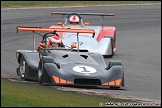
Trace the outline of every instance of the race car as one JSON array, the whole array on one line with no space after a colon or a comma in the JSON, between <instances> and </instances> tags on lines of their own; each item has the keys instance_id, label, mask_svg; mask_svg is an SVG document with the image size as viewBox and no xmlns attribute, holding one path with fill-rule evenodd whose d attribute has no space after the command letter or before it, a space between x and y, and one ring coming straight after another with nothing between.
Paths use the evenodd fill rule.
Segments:
<instances>
[{"instance_id":1,"label":"race car","mask_svg":"<svg viewBox=\"0 0 162 108\"><path fill-rule=\"evenodd\" d=\"M30 31L34 33L39 34L38 32L46 32L43 36L40 34L42 37L42 41L39 43L38 48L32 47L36 49L30 50L18 50L16 51L16 55L17 61L19 64L18 68L16 69L17 75L21 78L25 80L29 80L38 81L40 84L45 85L50 85L57 86L61 85L86 86L104 86L112 88L117 88L124 87L124 72L122 64L120 60L111 60L107 66L102 55L98 52L88 52L88 50L79 49L79 47L73 47L74 44L70 46L67 48L65 44L63 42L60 47L48 48L48 44L50 36L58 36L59 38L59 32L63 32L78 33L77 37L80 38L79 34L82 33L87 33L92 35L90 36L94 36L95 32L94 30L80 29L55 28L26 27L18 26L16 31ZM33 45L35 45L35 37L33 34ZM79 44L79 39L77 41Z\"/></svg>"},{"instance_id":2,"label":"race car","mask_svg":"<svg viewBox=\"0 0 162 108\"><path fill-rule=\"evenodd\" d=\"M88 52L98 52L102 54L104 58L105 57L113 57L114 54L116 50L116 27L112 26L103 26L103 22L104 16L115 16L115 14L96 13L77 13L71 12L73 13L67 12L51 12L51 15L56 14L65 16L66 15L62 22L57 22L57 25L52 25L48 28L61 28L86 29L91 29L95 31L95 35L93 38L91 35L84 33L82 34L81 32L79 35L80 41L79 45L80 49L86 49L90 51ZM101 16L102 25L97 26L91 25L87 22L84 23L81 15L97 16ZM62 37L63 43L67 44L66 45L74 44L78 43L76 42L77 34L75 33L63 33L65 32L58 34Z\"/></svg>"}]
</instances>

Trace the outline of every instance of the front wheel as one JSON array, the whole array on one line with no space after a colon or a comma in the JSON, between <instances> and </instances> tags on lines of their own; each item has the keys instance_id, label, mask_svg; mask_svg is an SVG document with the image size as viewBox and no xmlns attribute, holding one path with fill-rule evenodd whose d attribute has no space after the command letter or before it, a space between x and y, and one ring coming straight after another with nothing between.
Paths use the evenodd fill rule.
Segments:
<instances>
[{"instance_id":1,"label":"front wheel","mask_svg":"<svg viewBox=\"0 0 162 108\"><path fill-rule=\"evenodd\" d=\"M20 77L23 79L24 79L25 73L26 62L23 56L22 58L21 56L20 60L19 73Z\"/></svg>"},{"instance_id":2,"label":"front wheel","mask_svg":"<svg viewBox=\"0 0 162 108\"><path fill-rule=\"evenodd\" d=\"M42 61L39 62L38 71L38 80L41 85L42 83L42 79L43 69L43 65Z\"/></svg>"}]
</instances>

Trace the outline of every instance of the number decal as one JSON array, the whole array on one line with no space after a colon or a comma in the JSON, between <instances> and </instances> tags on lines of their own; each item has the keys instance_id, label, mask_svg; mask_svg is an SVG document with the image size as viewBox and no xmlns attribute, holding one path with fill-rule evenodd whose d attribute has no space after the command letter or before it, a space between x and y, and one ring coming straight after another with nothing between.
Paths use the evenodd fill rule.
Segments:
<instances>
[{"instance_id":1,"label":"number decal","mask_svg":"<svg viewBox=\"0 0 162 108\"><path fill-rule=\"evenodd\" d=\"M89 74L90 73L95 73L96 71L95 67L94 69L93 67L80 65L81 66L77 66L73 67L73 70L76 72Z\"/></svg>"},{"instance_id":2,"label":"number decal","mask_svg":"<svg viewBox=\"0 0 162 108\"><path fill-rule=\"evenodd\" d=\"M76 17L75 15L71 17L73 18L71 19L76 20L77 15Z\"/></svg>"}]
</instances>

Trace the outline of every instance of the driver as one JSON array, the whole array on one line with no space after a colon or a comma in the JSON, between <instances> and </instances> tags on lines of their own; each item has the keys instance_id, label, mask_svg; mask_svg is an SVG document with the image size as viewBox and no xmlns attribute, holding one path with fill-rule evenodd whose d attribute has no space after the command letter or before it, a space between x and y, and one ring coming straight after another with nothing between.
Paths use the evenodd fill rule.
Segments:
<instances>
[{"instance_id":1,"label":"driver","mask_svg":"<svg viewBox=\"0 0 162 108\"><path fill-rule=\"evenodd\" d=\"M69 20L69 24L72 25L79 25L80 24L79 21L79 17L77 15L74 15L70 16Z\"/></svg>"},{"instance_id":2,"label":"driver","mask_svg":"<svg viewBox=\"0 0 162 108\"><path fill-rule=\"evenodd\" d=\"M49 38L48 44L48 48L60 47L61 43L62 43L61 39L57 36L53 36Z\"/></svg>"}]
</instances>

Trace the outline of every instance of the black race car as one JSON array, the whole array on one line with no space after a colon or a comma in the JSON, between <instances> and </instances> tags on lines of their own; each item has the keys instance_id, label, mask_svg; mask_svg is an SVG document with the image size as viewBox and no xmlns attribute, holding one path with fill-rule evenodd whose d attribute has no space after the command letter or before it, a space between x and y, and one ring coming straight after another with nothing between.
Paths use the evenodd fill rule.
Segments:
<instances>
[{"instance_id":1,"label":"black race car","mask_svg":"<svg viewBox=\"0 0 162 108\"><path fill-rule=\"evenodd\" d=\"M78 33L76 34L83 33L88 33L92 34L92 37L95 33L96 32L93 30L81 29L77 29L55 28L47 28L25 27L17 27L17 30L30 31L34 33L39 32L46 32L43 36L41 41L37 49L29 50L17 50L16 53L17 62L19 63L19 67L17 69L17 75L18 75L23 79L30 80L39 81L40 84L47 85L78 85L82 86L86 85L91 86L105 86L119 88L124 85L124 73L122 64L120 60L111 60L107 66L102 55L98 52L89 52L85 49L73 48L69 46L68 48L62 43L59 47L51 49L47 48L47 46L48 38L54 35L59 36L56 32L63 32ZM79 44L79 35L77 35L78 39L77 41ZM35 39L33 42L34 42L35 45Z\"/></svg>"}]
</instances>

